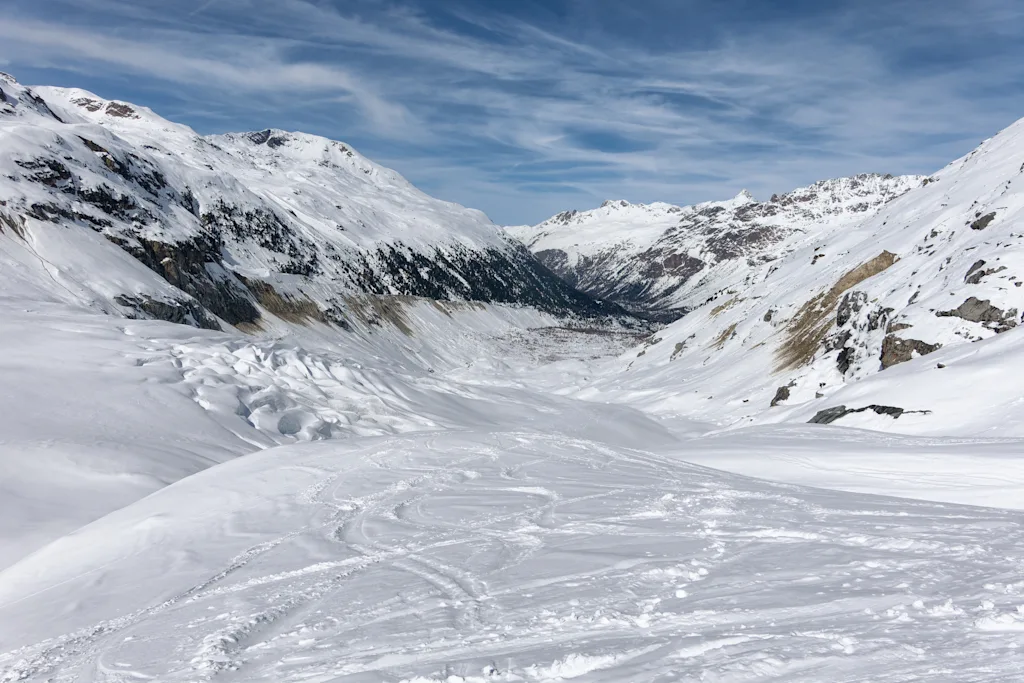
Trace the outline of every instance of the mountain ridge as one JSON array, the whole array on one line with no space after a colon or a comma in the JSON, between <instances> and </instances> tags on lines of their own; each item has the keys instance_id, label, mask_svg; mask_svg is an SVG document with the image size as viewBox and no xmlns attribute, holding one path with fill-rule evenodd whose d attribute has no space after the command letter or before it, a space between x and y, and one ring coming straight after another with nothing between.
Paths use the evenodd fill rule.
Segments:
<instances>
[{"instance_id":1,"label":"mountain ridge","mask_svg":"<svg viewBox=\"0 0 1024 683\"><path fill-rule=\"evenodd\" d=\"M153 317L204 327L240 326L244 329L309 322L348 327L367 308L352 305L351 298L408 296L528 306L564 317L629 318L614 305L597 302L563 283L478 211L429 197L394 171L375 164L344 143L317 136L274 130L204 136L130 103L105 99L82 89L22 86L8 75L2 79L0 208L10 237L22 242L4 249L8 265L22 272L42 265L34 285L49 289L51 295L118 315ZM72 255L86 250L95 261L90 273ZM144 269L124 260L125 253Z\"/></svg>"},{"instance_id":2,"label":"mountain ridge","mask_svg":"<svg viewBox=\"0 0 1024 683\"><path fill-rule=\"evenodd\" d=\"M542 262L568 282L598 298L613 300L636 314L671 323L728 284L744 267L742 262L761 263L789 249L795 237L833 225L857 221L886 202L925 181L923 176L862 175L825 180L759 202L745 189L731 199L680 206L665 203L631 204L622 200L607 201L593 211L565 211L540 224L508 228L509 232L526 243Z\"/></svg>"},{"instance_id":3,"label":"mountain ridge","mask_svg":"<svg viewBox=\"0 0 1024 683\"><path fill-rule=\"evenodd\" d=\"M1023 118L855 223L835 223L791 243L790 249L773 260L749 266L739 279L652 336L644 346L618 360L626 375L612 373L582 393L608 400L630 387L650 389L648 409L708 420L727 430L756 423L836 421L843 425L914 434L1021 432L1010 417L1019 398L1011 384L996 378L1014 375L1024 354L1024 232L1019 227L1024 211L1024 122Z\"/></svg>"}]
</instances>

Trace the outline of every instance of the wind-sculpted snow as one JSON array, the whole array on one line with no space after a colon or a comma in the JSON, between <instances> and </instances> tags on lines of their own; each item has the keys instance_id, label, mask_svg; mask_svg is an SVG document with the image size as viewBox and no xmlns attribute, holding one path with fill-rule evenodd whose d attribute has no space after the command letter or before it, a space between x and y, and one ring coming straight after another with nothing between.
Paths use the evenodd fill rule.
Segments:
<instances>
[{"instance_id":1,"label":"wind-sculpted snow","mask_svg":"<svg viewBox=\"0 0 1024 683\"><path fill-rule=\"evenodd\" d=\"M1024 592L1017 570L1024 556L1020 514L779 486L706 470L657 453L589 440L500 431L488 433L411 435L279 448L213 468L113 514L0 574L0 646L5 680L311 680L393 681L724 680L1017 681L1024 673L1024 661L1017 654Z\"/></svg>"},{"instance_id":2,"label":"wind-sculpted snow","mask_svg":"<svg viewBox=\"0 0 1024 683\"><path fill-rule=\"evenodd\" d=\"M194 400L205 409L239 417L261 432L294 437L300 440L328 439L340 434L362 436L427 429L436 426L428 417L414 414L401 400L383 375L341 357L311 352L293 346L235 343L222 345L181 345L170 350L171 361L180 365L184 385L190 388Z\"/></svg>"},{"instance_id":3,"label":"wind-sculpted snow","mask_svg":"<svg viewBox=\"0 0 1024 683\"><path fill-rule=\"evenodd\" d=\"M403 321L418 333L412 337L387 321L368 331L337 334L304 327L277 339L224 334L156 321L127 321L46 302L1 298L0 374L8 391L0 393L0 569L53 540L169 484L219 462L273 446L304 441L525 423L580 435L602 422L629 421L636 411L614 406L597 411L575 401L523 388L516 375L538 364L515 344L499 350L494 338L528 336L526 328L552 326L558 319L526 309L503 307L468 307L425 301L407 301ZM567 329L564 338L549 344L549 353L587 356L619 352L635 339L628 336L584 335L577 341ZM651 422L651 435L664 430Z\"/></svg>"}]
</instances>

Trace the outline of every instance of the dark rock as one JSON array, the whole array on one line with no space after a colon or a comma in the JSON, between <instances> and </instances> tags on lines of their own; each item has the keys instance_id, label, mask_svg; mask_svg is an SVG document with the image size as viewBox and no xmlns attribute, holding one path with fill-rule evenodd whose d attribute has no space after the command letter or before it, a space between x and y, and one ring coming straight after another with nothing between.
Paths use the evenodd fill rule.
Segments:
<instances>
[{"instance_id":1,"label":"dark rock","mask_svg":"<svg viewBox=\"0 0 1024 683\"><path fill-rule=\"evenodd\" d=\"M82 189L77 196L84 202L93 206L109 216L128 221L135 220L149 221L155 219L150 212L139 205L131 195L118 193L107 185L102 184L97 187Z\"/></svg>"},{"instance_id":2,"label":"dark rock","mask_svg":"<svg viewBox=\"0 0 1024 683\"><path fill-rule=\"evenodd\" d=\"M888 415L896 419L906 412L904 409L898 407L871 405L866 407L867 410L871 410L880 415ZM866 409L861 409L853 412L860 412Z\"/></svg>"},{"instance_id":3,"label":"dark rock","mask_svg":"<svg viewBox=\"0 0 1024 683\"><path fill-rule=\"evenodd\" d=\"M888 321L889 317L895 310L891 308L876 308L869 313L867 323L867 329L870 331L875 331L881 328L882 325Z\"/></svg>"},{"instance_id":4,"label":"dark rock","mask_svg":"<svg viewBox=\"0 0 1024 683\"><path fill-rule=\"evenodd\" d=\"M114 300L118 304L150 318L212 330L221 330L220 324L197 302L193 300L183 300L163 301L144 295L117 295Z\"/></svg>"},{"instance_id":5,"label":"dark rock","mask_svg":"<svg viewBox=\"0 0 1024 683\"><path fill-rule=\"evenodd\" d=\"M261 317L259 310L252 301L252 296L242 283L222 266L219 242L213 236L207 235L176 243L165 243L141 238L129 240L107 235L108 240L119 246L169 282L194 298L209 310L232 325L257 323Z\"/></svg>"},{"instance_id":6,"label":"dark rock","mask_svg":"<svg viewBox=\"0 0 1024 683\"><path fill-rule=\"evenodd\" d=\"M839 331L825 340L824 345L825 351L829 352L846 347L853 335L852 331L849 329L840 329Z\"/></svg>"},{"instance_id":7,"label":"dark rock","mask_svg":"<svg viewBox=\"0 0 1024 683\"><path fill-rule=\"evenodd\" d=\"M133 108L123 103L115 102L110 102L106 108L105 113L111 116L122 118L139 118L137 114Z\"/></svg>"},{"instance_id":8,"label":"dark rock","mask_svg":"<svg viewBox=\"0 0 1024 683\"><path fill-rule=\"evenodd\" d=\"M965 282L970 282L970 276L977 271L986 265L986 261L982 260L978 260L970 267L965 276Z\"/></svg>"},{"instance_id":9,"label":"dark rock","mask_svg":"<svg viewBox=\"0 0 1024 683\"><path fill-rule=\"evenodd\" d=\"M770 405L774 407L787 400L790 398L790 389L796 386L795 382L790 382L788 385L780 386L777 391Z\"/></svg>"},{"instance_id":10,"label":"dark rock","mask_svg":"<svg viewBox=\"0 0 1024 683\"><path fill-rule=\"evenodd\" d=\"M893 334L888 334L883 341L881 351L881 370L886 369L894 365L911 360L915 353L921 356L927 355L941 348L941 344L929 344L919 340L911 339L903 339Z\"/></svg>"},{"instance_id":11,"label":"dark rock","mask_svg":"<svg viewBox=\"0 0 1024 683\"><path fill-rule=\"evenodd\" d=\"M272 135L272 131L269 129L261 131L248 133L247 136L252 143L256 145L261 145L266 143Z\"/></svg>"},{"instance_id":12,"label":"dark rock","mask_svg":"<svg viewBox=\"0 0 1024 683\"><path fill-rule=\"evenodd\" d=\"M980 300L972 296L967 299L956 309L936 312L937 317L956 317L971 322L982 323L986 327L1000 333L1016 327L1017 323L1016 319L1017 313L1016 309L1003 310L992 305L990 300Z\"/></svg>"},{"instance_id":13,"label":"dark rock","mask_svg":"<svg viewBox=\"0 0 1024 683\"><path fill-rule=\"evenodd\" d=\"M49 187L66 191L73 190L73 175L65 165L54 159L39 158L26 161L15 160L15 164L25 170L33 172L26 178L31 181L40 183Z\"/></svg>"},{"instance_id":14,"label":"dark rock","mask_svg":"<svg viewBox=\"0 0 1024 683\"><path fill-rule=\"evenodd\" d=\"M813 416L809 422L811 424L829 424L851 412L844 406L837 406L820 411Z\"/></svg>"},{"instance_id":15,"label":"dark rock","mask_svg":"<svg viewBox=\"0 0 1024 683\"><path fill-rule=\"evenodd\" d=\"M837 358L837 368L841 374L845 375L851 366L856 356L855 348L850 347L843 347Z\"/></svg>"},{"instance_id":16,"label":"dark rock","mask_svg":"<svg viewBox=\"0 0 1024 683\"><path fill-rule=\"evenodd\" d=\"M970 225L971 229L976 230L984 230L996 217L996 212L991 212L973 221Z\"/></svg>"},{"instance_id":17,"label":"dark rock","mask_svg":"<svg viewBox=\"0 0 1024 683\"><path fill-rule=\"evenodd\" d=\"M929 414L932 412L927 410L909 411L899 407L879 405L872 404L861 408L849 409L844 406L838 406L820 411L813 417L809 421L810 424L830 424L843 417L850 414L865 412L870 410L880 415L887 415L897 419L902 415L914 413L919 414Z\"/></svg>"},{"instance_id":18,"label":"dark rock","mask_svg":"<svg viewBox=\"0 0 1024 683\"><path fill-rule=\"evenodd\" d=\"M111 221L82 212L70 209L66 209L56 204L34 203L26 210L26 215L35 219L55 223L67 222L72 223L85 223L93 229L98 231L113 226Z\"/></svg>"},{"instance_id":19,"label":"dark rock","mask_svg":"<svg viewBox=\"0 0 1024 683\"><path fill-rule=\"evenodd\" d=\"M838 307L836 316L837 326L842 327L846 325L855 315L861 311L868 301L868 296L866 292L860 291L852 291L845 294Z\"/></svg>"},{"instance_id":20,"label":"dark rock","mask_svg":"<svg viewBox=\"0 0 1024 683\"><path fill-rule=\"evenodd\" d=\"M971 268L965 278L965 284L979 284L981 280L990 275L1007 270L1006 266L981 270L981 268L986 262L979 260Z\"/></svg>"}]
</instances>

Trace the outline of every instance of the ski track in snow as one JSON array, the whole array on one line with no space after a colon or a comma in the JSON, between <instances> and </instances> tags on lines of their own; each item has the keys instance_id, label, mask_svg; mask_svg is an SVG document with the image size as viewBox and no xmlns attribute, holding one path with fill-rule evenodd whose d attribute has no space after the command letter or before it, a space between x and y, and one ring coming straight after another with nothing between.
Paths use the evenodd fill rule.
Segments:
<instances>
[{"instance_id":1,"label":"ski track in snow","mask_svg":"<svg viewBox=\"0 0 1024 683\"><path fill-rule=\"evenodd\" d=\"M1024 536L1017 513L778 486L697 467L663 455L523 432L487 435L422 434L331 444L308 455L301 446L278 449L274 458L251 468L242 459L229 464L244 481L281 461L319 473L316 483L293 492L262 483L280 506L301 511L302 527L258 542L231 557L204 580L151 607L2 655L3 681L262 680L421 681L693 680L880 681L926 680L1016 681L1024 674L1021 564L1024 559ZM211 559L224 555L236 514L259 526L245 508L222 517L223 538L206 538L196 551ZM109 581L173 551L167 548L107 569ZM212 484L179 487L175 503L200 500Z\"/></svg>"},{"instance_id":2,"label":"ski track in snow","mask_svg":"<svg viewBox=\"0 0 1024 683\"><path fill-rule=\"evenodd\" d=\"M172 415L207 420L258 451L199 472L79 529L0 572L0 681L128 683L139 681L380 681L414 683L516 681L1018 681L1024 677L1024 541L1021 513L772 483L702 467L687 460L751 471L750 451L788 478L796 464L810 473L830 454L835 476L843 489L858 477L882 481L885 471L915 474L939 492L958 474L934 454L937 448L1013 450L1016 441L943 440L793 426L679 439L630 408L561 398L559 392L593 370L586 361L616 351L624 339L557 330L464 336L430 374L365 354L312 351L279 341L244 342L220 337L134 338L125 365L187 404L166 403ZM970 486L1003 474L978 472ZM872 450L883 454L858 464Z\"/></svg>"}]
</instances>

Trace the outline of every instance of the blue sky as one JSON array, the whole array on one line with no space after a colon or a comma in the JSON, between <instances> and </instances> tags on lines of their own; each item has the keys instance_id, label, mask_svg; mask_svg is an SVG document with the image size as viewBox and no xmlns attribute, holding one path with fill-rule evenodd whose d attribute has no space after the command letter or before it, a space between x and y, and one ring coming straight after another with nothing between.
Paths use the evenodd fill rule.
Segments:
<instances>
[{"instance_id":1,"label":"blue sky","mask_svg":"<svg viewBox=\"0 0 1024 683\"><path fill-rule=\"evenodd\" d=\"M273 127L311 132L346 141L374 160L394 168L431 194L485 210L499 224L535 223L563 209L593 207L606 198L681 203L727 198L745 187L761 198L821 179L863 172L930 173L1024 115L1024 3L1019 0L516 0L5 0L0 28L0 68L31 84L74 85L113 99L134 101L205 133Z\"/></svg>"}]
</instances>

